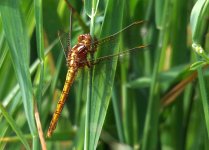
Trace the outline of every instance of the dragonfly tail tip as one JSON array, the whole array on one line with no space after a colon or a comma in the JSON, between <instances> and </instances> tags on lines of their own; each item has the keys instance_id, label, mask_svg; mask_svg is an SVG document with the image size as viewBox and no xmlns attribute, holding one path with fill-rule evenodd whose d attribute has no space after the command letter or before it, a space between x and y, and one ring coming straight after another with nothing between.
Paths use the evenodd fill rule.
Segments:
<instances>
[{"instance_id":1,"label":"dragonfly tail tip","mask_svg":"<svg viewBox=\"0 0 209 150\"><path fill-rule=\"evenodd\" d=\"M52 133L49 131L48 130L46 137L49 138L50 138Z\"/></svg>"}]
</instances>

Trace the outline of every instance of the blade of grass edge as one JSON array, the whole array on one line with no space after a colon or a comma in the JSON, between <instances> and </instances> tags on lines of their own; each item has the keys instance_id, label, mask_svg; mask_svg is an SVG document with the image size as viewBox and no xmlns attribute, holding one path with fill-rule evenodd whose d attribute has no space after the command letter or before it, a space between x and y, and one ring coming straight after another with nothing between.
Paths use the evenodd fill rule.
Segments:
<instances>
[{"instance_id":1,"label":"blade of grass edge","mask_svg":"<svg viewBox=\"0 0 209 150\"><path fill-rule=\"evenodd\" d=\"M92 68L89 70L88 79L87 96L86 109L85 129L84 150L92 149L90 147L92 146L90 140L93 138L90 136L91 130L91 126L90 122L91 118L91 114L89 113L91 109L92 95L92 82L93 72L93 68ZM94 29L95 19L96 11L98 6L99 0L92 0L94 1L89 0L85 0L84 5L85 3L85 10L87 15L91 18L90 27L90 34L93 38L94 34ZM93 57L95 56L91 55L91 59L95 58Z\"/></svg>"},{"instance_id":2,"label":"blade of grass edge","mask_svg":"<svg viewBox=\"0 0 209 150\"><path fill-rule=\"evenodd\" d=\"M17 1L7 0L9 1L1 1L0 4L1 15L2 19L3 27L8 44L10 48L10 51L14 67L16 74L20 87L22 95L23 102L25 113L30 130L31 133L33 137L33 146L34 150L38 142L36 134L37 132L34 119L34 114L32 90L32 85L30 77L29 68L29 38L27 35L25 25L23 21L23 20L19 4L19 2Z\"/></svg>"},{"instance_id":3,"label":"blade of grass edge","mask_svg":"<svg viewBox=\"0 0 209 150\"><path fill-rule=\"evenodd\" d=\"M18 126L15 122L15 121L11 116L6 110L2 104L0 102L0 109L4 117L5 117L7 121L10 125L14 131L17 135L17 136L23 144L27 150L30 150L30 147L27 141L22 132Z\"/></svg>"},{"instance_id":4,"label":"blade of grass edge","mask_svg":"<svg viewBox=\"0 0 209 150\"><path fill-rule=\"evenodd\" d=\"M208 26L208 21L209 20L205 19L209 17L208 13L209 11L209 2L208 0L206 1L198 0L194 6L192 10L190 18L190 22L192 29L192 37L193 43L197 44L204 43L202 42L204 35L205 37L205 30ZM208 107L209 105L207 93L208 89L206 89L205 83L203 75L202 68L198 68L197 71L198 71L198 75L201 97L203 106L203 110L205 119L205 124L207 131L207 137L209 140L209 107ZM197 54L196 55L196 61L198 61Z\"/></svg>"},{"instance_id":5,"label":"blade of grass edge","mask_svg":"<svg viewBox=\"0 0 209 150\"><path fill-rule=\"evenodd\" d=\"M159 34L159 37L157 49L155 56L155 60L154 67L151 84L150 90L149 97L148 105L146 115L144 129L143 133L142 146L142 150L153 149L155 149L157 146L157 140L158 124L160 104L159 94L159 90L158 75L160 70L161 64L159 63L163 62L161 60L162 53L165 49L167 45L166 35L166 25L167 17L166 15L168 11L168 6L169 2L167 1L166 1L163 8L162 24L162 28Z\"/></svg>"},{"instance_id":6,"label":"blade of grass edge","mask_svg":"<svg viewBox=\"0 0 209 150\"><path fill-rule=\"evenodd\" d=\"M90 149L96 149L99 138L101 133L102 127L103 126L109 103L111 97L114 80L117 62L116 61L111 64L107 64L103 67L99 66L95 66L94 70L93 79L93 84L92 97L90 115L91 115L90 120L90 126L91 130L90 135L91 139L90 144ZM115 1L108 1L106 6L104 18L104 21L102 25L101 33L100 37L104 37L111 34L115 33L121 29L122 28L123 12L122 14L124 7L124 1L120 1L119 0ZM118 53L119 48L113 47L108 49L108 53L112 51L112 53ZM105 56L107 51L103 50L98 50L97 54L99 55L97 56Z\"/></svg>"},{"instance_id":7,"label":"blade of grass edge","mask_svg":"<svg viewBox=\"0 0 209 150\"><path fill-rule=\"evenodd\" d=\"M40 108L40 105L42 94L43 81L44 75L44 52L43 35L43 21L42 16L43 18L42 13L42 0L36 0L34 1L35 13L36 29L37 46L37 50L40 63L40 76L37 93L38 108Z\"/></svg>"},{"instance_id":8,"label":"blade of grass edge","mask_svg":"<svg viewBox=\"0 0 209 150\"><path fill-rule=\"evenodd\" d=\"M36 31L37 49L38 55L40 62L40 72L38 84L38 87L36 95L37 101L34 102L38 104L36 105L35 103L35 116L37 127L39 128L38 132L41 144L43 150L46 149L46 144L43 134L44 136L42 128L40 121L40 117L39 114L43 114L41 112L41 107L42 91L43 87L44 73L44 51L43 34L43 23L42 6L42 0L35 0L34 3L35 16L36 26Z\"/></svg>"}]
</instances>

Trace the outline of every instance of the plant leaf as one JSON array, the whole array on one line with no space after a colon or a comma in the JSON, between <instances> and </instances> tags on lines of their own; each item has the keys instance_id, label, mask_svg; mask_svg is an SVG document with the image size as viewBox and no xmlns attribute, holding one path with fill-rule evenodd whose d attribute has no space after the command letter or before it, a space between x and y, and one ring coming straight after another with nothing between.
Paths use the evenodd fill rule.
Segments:
<instances>
[{"instance_id":1,"label":"plant leaf","mask_svg":"<svg viewBox=\"0 0 209 150\"><path fill-rule=\"evenodd\" d=\"M7 0L9 1L1 1L0 4L0 8L2 20L3 28L9 47L9 50L17 78L21 90L23 103L25 111L25 113L31 133L35 138L36 131L36 128L34 118L32 89L32 85L29 70L29 53L30 49L29 44L29 38L27 34L25 26L25 22L23 20L19 4L19 1Z\"/></svg>"},{"instance_id":2,"label":"plant leaf","mask_svg":"<svg viewBox=\"0 0 209 150\"><path fill-rule=\"evenodd\" d=\"M90 106L90 125L89 144L89 149L96 149L97 144L101 133L102 127L104 122L108 107L111 96L113 85L116 68L117 62L112 62L114 63L110 63L106 64L103 68L100 68L100 66L96 66L94 71L93 82L92 98ZM102 29L100 37L104 37L111 34L115 33L121 29L122 27L122 23L123 15L124 5L124 1L118 0L114 1L108 1L106 8L105 14L105 18L102 27ZM118 51L117 46L109 49L108 48L108 52L112 52L117 53ZM102 51L98 50L98 56L105 56L106 50ZM116 7L119 5L120 3L120 7Z\"/></svg>"}]
</instances>

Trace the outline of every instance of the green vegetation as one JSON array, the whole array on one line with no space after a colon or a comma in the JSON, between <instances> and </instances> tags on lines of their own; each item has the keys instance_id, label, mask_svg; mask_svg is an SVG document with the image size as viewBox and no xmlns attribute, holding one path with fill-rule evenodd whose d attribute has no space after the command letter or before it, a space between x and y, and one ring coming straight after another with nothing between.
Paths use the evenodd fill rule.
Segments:
<instances>
[{"instance_id":1,"label":"green vegetation","mask_svg":"<svg viewBox=\"0 0 209 150\"><path fill-rule=\"evenodd\" d=\"M135 149L150 150L161 149L165 150L174 149L182 150L187 149L191 150L209 149L209 126L208 67L209 59L208 55L209 43L208 25L209 11L209 0L188 1L174 0L169 1L165 0L108 0L104 1L98 0L68 0L70 6L63 0L0 0L0 149L32 149L36 150L43 149L74 149L78 150L109 149ZM55 131L51 138L46 138L46 133L64 84L67 69L64 54L57 34L60 30L62 42L66 46L66 35L63 31L68 32L70 28L70 7L73 7L71 42L74 46L79 34L89 33L97 38L93 40L101 39L118 31L136 21L144 20L144 23L125 32L117 39L107 42L99 47L94 56L88 56L90 60L95 60L100 57L119 53L124 50L143 45L150 46L124 54L122 58L116 56L100 63L91 68L81 69L76 80L73 85Z\"/></svg>"}]
</instances>

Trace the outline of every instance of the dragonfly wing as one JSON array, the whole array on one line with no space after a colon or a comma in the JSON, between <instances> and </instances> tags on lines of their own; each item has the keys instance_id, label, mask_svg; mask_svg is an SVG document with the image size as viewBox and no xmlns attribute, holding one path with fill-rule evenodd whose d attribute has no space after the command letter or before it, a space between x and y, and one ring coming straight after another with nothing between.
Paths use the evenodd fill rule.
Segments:
<instances>
[{"instance_id":1,"label":"dragonfly wing","mask_svg":"<svg viewBox=\"0 0 209 150\"><path fill-rule=\"evenodd\" d=\"M149 46L150 45L140 45L142 46L138 46L124 51L122 51L116 54L109 55L101 57L98 58L94 60L90 60L88 63L93 66L94 65L98 65L96 64L102 63L108 61L117 61L120 56L121 58L126 55L128 55L134 52L136 52L145 48Z\"/></svg>"},{"instance_id":2,"label":"dragonfly wing","mask_svg":"<svg viewBox=\"0 0 209 150\"><path fill-rule=\"evenodd\" d=\"M140 26L146 21L137 21L133 23L124 28L118 32L115 33L111 35L101 39L102 40L95 40L95 42L93 42L91 48L93 49L97 48L95 49L107 49L111 47L112 47L117 44L120 37L124 36L128 36L131 34L129 33L138 32L139 34L140 30Z\"/></svg>"},{"instance_id":3,"label":"dragonfly wing","mask_svg":"<svg viewBox=\"0 0 209 150\"><path fill-rule=\"evenodd\" d=\"M125 57L126 56L127 56L135 52L137 52L141 51L141 50L146 48L150 46L148 45L142 45L126 50L122 51L116 54L109 55L97 58L98 59L88 60L86 62L86 60L80 63L85 63L88 67L92 67L98 64L103 64L103 63L105 64L109 62L110 63L116 61L118 61L118 59L122 59L122 61Z\"/></svg>"},{"instance_id":4,"label":"dragonfly wing","mask_svg":"<svg viewBox=\"0 0 209 150\"><path fill-rule=\"evenodd\" d=\"M66 60L67 60L68 53L71 49L71 45L70 40L71 33L69 32L70 33L66 33L62 31L58 31L58 35L62 49L64 53Z\"/></svg>"}]
</instances>

